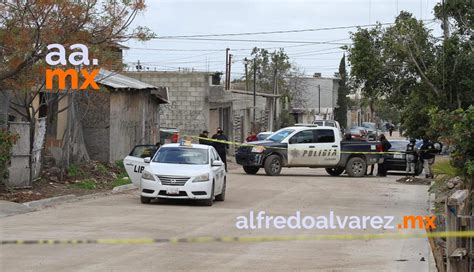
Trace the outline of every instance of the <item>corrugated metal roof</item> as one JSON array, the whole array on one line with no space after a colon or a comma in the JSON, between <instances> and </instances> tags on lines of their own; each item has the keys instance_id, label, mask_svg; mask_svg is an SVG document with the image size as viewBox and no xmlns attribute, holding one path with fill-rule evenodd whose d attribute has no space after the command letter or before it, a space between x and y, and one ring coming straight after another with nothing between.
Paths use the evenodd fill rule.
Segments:
<instances>
[{"instance_id":1,"label":"corrugated metal roof","mask_svg":"<svg viewBox=\"0 0 474 272\"><path fill-rule=\"evenodd\" d=\"M103 85L116 89L130 89L141 90L145 89L152 90L157 90L158 87L148 84L130 77L125 76L120 74L116 72L109 71L101 68L95 79L96 83Z\"/></svg>"},{"instance_id":2,"label":"corrugated metal roof","mask_svg":"<svg viewBox=\"0 0 474 272\"><path fill-rule=\"evenodd\" d=\"M150 90L152 95L153 95L163 103L168 103L168 87L157 87L130 77L114 72L103 69L101 69L95 78L96 83L112 88L112 89L125 91L132 90Z\"/></svg>"}]
</instances>

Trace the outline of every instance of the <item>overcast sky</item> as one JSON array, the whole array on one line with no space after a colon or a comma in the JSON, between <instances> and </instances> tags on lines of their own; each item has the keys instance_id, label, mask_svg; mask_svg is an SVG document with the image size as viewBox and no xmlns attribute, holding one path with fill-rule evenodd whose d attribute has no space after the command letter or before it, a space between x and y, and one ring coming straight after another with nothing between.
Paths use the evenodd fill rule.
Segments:
<instances>
[{"instance_id":1,"label":"overcast sky","mask_svg":"<svg viewBox=\"0 0 474 272\"><path fill-rule=\"evenodd\" d=\"M291 30L338 27L393 22L396 16L401 10L405 10L424 20L433 19L433 10L436 0L330 0L305 0L266 0L253 1L247 0L234 1L218 0L146 0L147 10L136 18L134 25L148 26L159 36L234 33ZM242 59L249 55L254 46L273 49L283 47L292 61L309 75L319 72L326 76L331 76L336 72L343 53L339 43L350 43L350 32L356 29L331 30L282 34L209 37L215 39L259 40L250 42L160 39L144 42L130 41L124 44L132 48L124 54L125 62L134 67L139 59L143 66L151 70L176 70L180 67L192 68L204 71L225 71L225 48L229 47L234 55L234 60L232 69L233 77L241 77L244 71ZM436 33L440 33L439 22L426 22ZM335 41L336 44L313 44L300 42L314 42Z\"/></svg>"}]
</instances>

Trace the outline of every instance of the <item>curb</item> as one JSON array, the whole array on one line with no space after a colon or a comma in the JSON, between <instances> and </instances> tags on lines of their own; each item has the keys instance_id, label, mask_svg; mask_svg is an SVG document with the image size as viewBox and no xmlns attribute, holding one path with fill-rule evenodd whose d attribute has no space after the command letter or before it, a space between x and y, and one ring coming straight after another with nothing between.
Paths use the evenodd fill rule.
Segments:
<instances>
[{"instance_id":1,"label":"curb","mask_svg":"<svg viewBox=\"0 0 474 272\"><path fill-rule=\"evenodd\" d=\"M102 192L91 194L86 195L78 196L71 194L49 198L42 199L34 201L27 202L19 204L29 209L21 212L10 213L0 217L10 216L18 214L26 213L35 211L55 205L64 203L69 202L95 198L101 196L124 192L138 188L131 184L125 184L127 185L116 186L110 191Z\"/></svg>"},{"instance_id":2,"label":"curb","mask_svg":"<svg viewBox=\"0 0 474 272\"><path fill-rule=\"evenodd\" d=\"M76 195L71 194L67 195L49 198L34 201L23 203L23 205L27 206L27 207L35 209L39 209L51 206L55 204L61 203L72 200L76 198Z\"/></svg>"},{"instance_id":3,"label":"curb","mask_svg":"<svg viewBox=\"0 0 474 272\"><path fill-rule=\"evenodd\" d=\"M129 184L128 184L117 186L112 189L112 193L118 193L131 190L138 188L133 184L131 183Z\"/></svg>"},{"instance_id":4,"label":"curb","mask_svg":"<svg viewBox=\"0 0 474 272\"><path fill-rule=\"evenodd\" d=\"M26 213L34 211L34 209L22 204L14 202L2 200L0 200L0 218L6 217L14 215Z\"/></svg>"}]
</instances>

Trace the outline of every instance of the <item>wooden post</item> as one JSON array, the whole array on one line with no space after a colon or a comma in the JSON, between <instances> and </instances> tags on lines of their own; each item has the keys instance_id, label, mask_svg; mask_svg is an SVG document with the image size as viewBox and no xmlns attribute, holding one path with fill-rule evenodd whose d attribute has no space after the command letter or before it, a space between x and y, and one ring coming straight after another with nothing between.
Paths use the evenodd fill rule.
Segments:
<instances>
[{"instance_id":1,"label":"wooden post","mask_svg":"<svg viewBox=\"0 0 474 272\"><path fill-rule=\"evenodd\" d=\"M464 215L465 206L465 202L469 195L469 190L458 190L448 197L445 207L446 213L446 231L451 232L461 231L461 228L459 216ZM447 237L447 272L458 272L469 271L468 268L467 248L466 247L465 238Z\"/></svg>"}]
</instances>

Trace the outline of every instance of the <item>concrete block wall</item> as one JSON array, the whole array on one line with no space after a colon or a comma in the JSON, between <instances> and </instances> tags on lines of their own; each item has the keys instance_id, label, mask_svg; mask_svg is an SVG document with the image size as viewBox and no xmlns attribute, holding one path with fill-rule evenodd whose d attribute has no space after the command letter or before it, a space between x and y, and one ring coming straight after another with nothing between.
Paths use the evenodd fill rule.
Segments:
<instances>
[{"instance_id":1,"label":"concrete block wall","mask_svg":"<svg viewBox=\"0 0 474 272\"><path fill-rule=\"evenodd\" d=\"M129 72L125 75L158 87L169 87L169 104L160 105L160 126L176 128L180 130L181 135L197 135L203 130L209 128L209 76L207 73L193 72Z\"/></svg>"}]
</instances>

